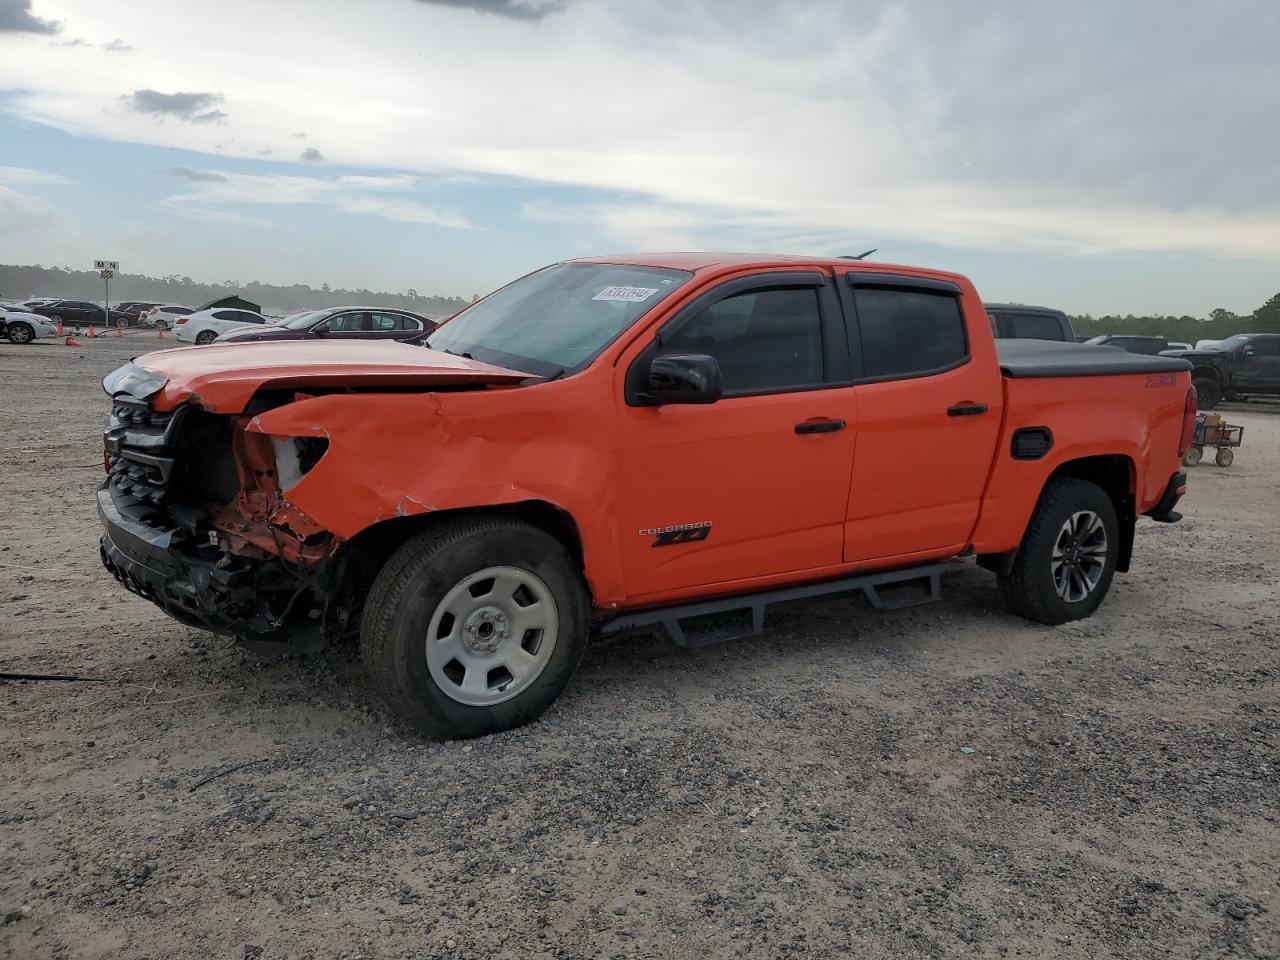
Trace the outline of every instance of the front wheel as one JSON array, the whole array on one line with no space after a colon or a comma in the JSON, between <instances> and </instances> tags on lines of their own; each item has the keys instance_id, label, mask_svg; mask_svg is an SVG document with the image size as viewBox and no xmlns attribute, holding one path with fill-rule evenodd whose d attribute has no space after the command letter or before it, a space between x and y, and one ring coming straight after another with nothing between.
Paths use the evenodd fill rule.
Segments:
<instances>
[{"instance_id":1,"label":"front wheel","mask_svg":"<svg viewBox=\"0 0 1280 960\"><path fill-rule=\"evenodd\" d=\"M26 323L16 322L11 322L7 327L7 335L9 340L15 344L28 344L34 340L34 331L32 327Z\"/></svg>"},{"instance_id":2,"label":"front wheel","mask_svg":"<svg viewBox=\"0 0 1280 960\"><path fill-rule=\"evenodd\" d=\"M361 650L365 667L388 706L414 726L435 738L475 737L508 729L538 718L559 695L584 652L589 625L589 597L580 573L564 545L543 530L521 522L500 518L468 518L442 522L405 543L379 572L367 598L361 625Z\"/></svg>"},{"instance_id":3,"label":"front wheel","mask_svg":"<svg viewBox=\"0 0 1280 960\"><path fill-rule=\"evenodd\" d=\"M1226 447L1222 447L1217 450L1215 457L1216 464L1220 467L1228 467L1234 462L1234 454L1232 449Z\"/></svg>"},{"instance_id":4,"label":"front wheel","mask_svg":"<svg viewBox=\"0 0 1280 960\"><path fill-rule=\"evenodd\" d=\"M1095 611L1105 597L1115 572L1119 546L1119 527L1114 504L1106 492L1091 482L1068 477L1051 481L1044 490L1025 533L1009 576L1000 577L1000 586L1012 611L1037 622L1053 625L1087 617Z\"/></svg>"}]
</instances>

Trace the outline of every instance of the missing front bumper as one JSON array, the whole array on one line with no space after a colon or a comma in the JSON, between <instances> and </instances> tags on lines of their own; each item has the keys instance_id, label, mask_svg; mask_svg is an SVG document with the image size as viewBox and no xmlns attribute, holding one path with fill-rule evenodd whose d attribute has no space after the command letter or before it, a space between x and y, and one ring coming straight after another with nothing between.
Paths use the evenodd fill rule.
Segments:
<instances>
[{"instance_id":1,"label":"missing front bumper","mask_svg":"<svg viewBox=\"0 0 1280 960\"><path fill-rule=\"evenodd\" d=\"M98 490L98 513L104 529L99 546L104 567L128 590L152 602L171 617L187 625L243 639L282 640L303 649L313 649L324 634L326 563L300 570L278 560L257 560L218 553L214 547L196 548L181 531L151 527L123 513L106 488Z\"/></svg>"}]
</instances>

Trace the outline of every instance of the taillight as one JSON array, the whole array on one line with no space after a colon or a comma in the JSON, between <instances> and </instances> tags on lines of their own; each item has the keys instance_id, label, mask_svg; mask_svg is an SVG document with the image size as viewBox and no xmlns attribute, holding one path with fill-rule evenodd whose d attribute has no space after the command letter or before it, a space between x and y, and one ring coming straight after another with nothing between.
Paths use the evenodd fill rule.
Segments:
<instances>
[{"instance_id":1,"label":"taillight","mask_svg":"<svg viewBox=\"0 0 1280 960\"><path fill-rule=\"evenodd\" d=\"M1198 394L1193 386L1187 390L1179 449L1179 456L1185 455L1191 447L1194 437L1198 407Z\"/></svg>"},{"instance_id":2,"label":"taillight","mask_svg":"<svg viewBox=\"0 0 1280 960\"><path fill-rule=\"evenodd\" d=\"M177 324L184 324L188 321L189 317L178 317L175 322Z\"/></svg>"}]
</instances>

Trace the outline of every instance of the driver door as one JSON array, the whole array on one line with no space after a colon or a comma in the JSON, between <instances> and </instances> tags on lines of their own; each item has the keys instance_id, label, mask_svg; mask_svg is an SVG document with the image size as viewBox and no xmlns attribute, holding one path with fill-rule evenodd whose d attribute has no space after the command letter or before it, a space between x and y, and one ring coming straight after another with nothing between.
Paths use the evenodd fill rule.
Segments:
<instances>
[{"instance_id":1,"label":"driver door","mask_svg":"<svg viewBox=\"0 0 1280 960\"><path fill-rule=\"evenodd\" d=\"M820 273L791 271L733 279L696 298L671 319L624 369L626 384L619 383L620 459L616 501L627 596L655 600L703 585L755 579L840 564L857 418L853 391L847 384L848 353L838 303L829 278ZM719 361L724 391L722 400L705 405L638 406L638 386L647 382L649 364L656 355L706 354Z\"/></svg>"}]
</instances>

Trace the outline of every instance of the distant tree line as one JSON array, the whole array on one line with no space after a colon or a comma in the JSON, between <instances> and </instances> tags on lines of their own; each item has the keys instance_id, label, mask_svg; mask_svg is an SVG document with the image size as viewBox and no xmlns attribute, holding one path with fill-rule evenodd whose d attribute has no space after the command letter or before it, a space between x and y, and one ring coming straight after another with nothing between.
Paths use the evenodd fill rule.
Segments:
<instances>
[{"instance_id":1,"label":"distant tree line","mask_svg":"<svg viewBox=\"0 0 1280 960\"><path fill-rule=\"evenodd\" d=\"M1109 315L1097 317L1090 315L1074 316L1070 318L1077 335L1126 334L1163 336L1168 340L1194 343L1201 339L1220 340L1238 333L1280 333L1280 292L1250 314L1237 314L1222 308L1214 309L1206 319L1189 316L1161 316Z\"/></svg>"},{"instance_id":2,"label":"distant tree line","mask_svg":"<svg viewBox=\"0 0 1280 960\"><path fill-rule=\"evenodd\" d=\"M424 295L411 288L404 293L359 289L332 288L324 283L317 289L304 284L280 285L252 281L242 284L230 279L222 283L200 283L187 276L172 275L159 278L136 274L119 274L109 283L112 303L133 300L171 302L195 308L205 303L234 293L262 306L266 312L279 314L338 305L359 305L397 307L431 315L450 315L468 302L462 298ZM0 299L27 299L36 295L102 302L103 282L97 272L57 267L0 265Z\"/></svg>"}]
</instances>

